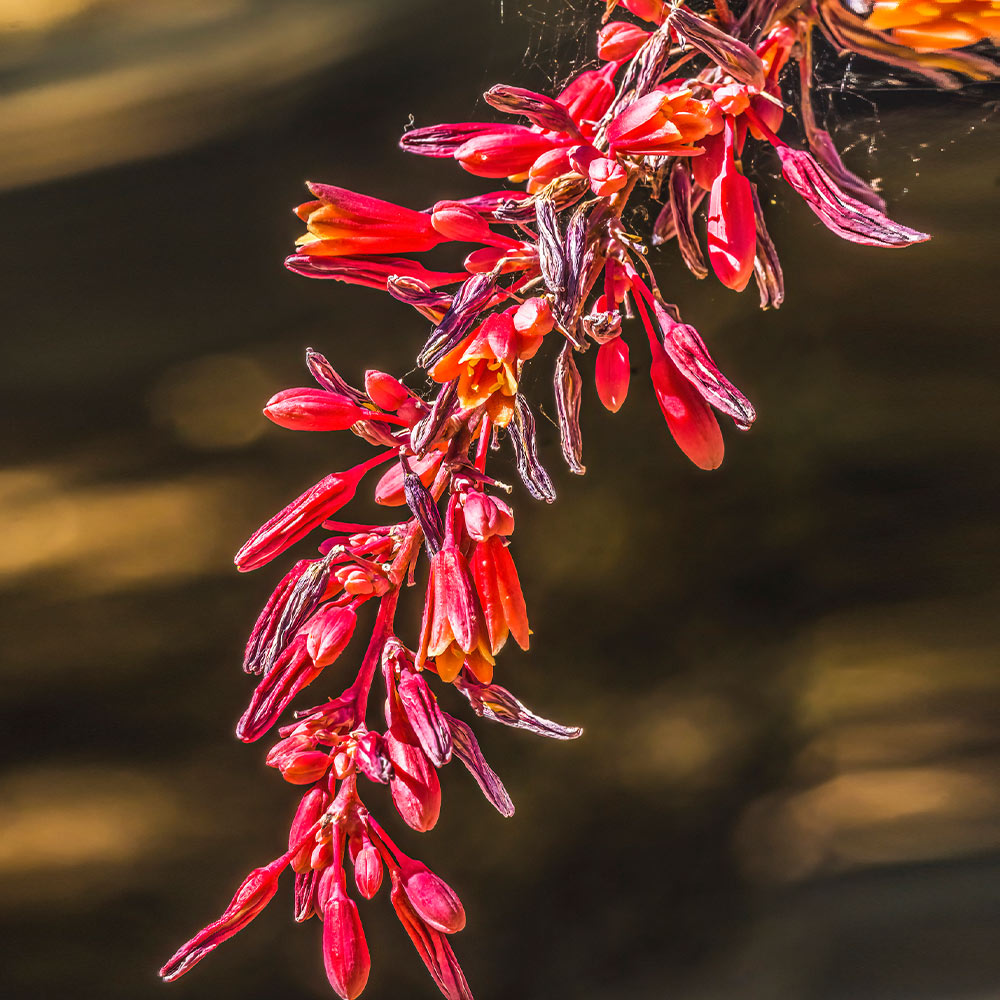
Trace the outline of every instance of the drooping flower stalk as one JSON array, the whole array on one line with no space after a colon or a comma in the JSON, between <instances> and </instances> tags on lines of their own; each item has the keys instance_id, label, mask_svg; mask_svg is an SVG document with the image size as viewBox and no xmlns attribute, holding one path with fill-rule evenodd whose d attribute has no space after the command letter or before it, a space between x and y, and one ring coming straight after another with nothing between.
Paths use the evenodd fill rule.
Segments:
<instances>
[{"instance_id":1,"label":"drooping flower stalk","mask_svg":"<svg viewBox=\"0 0 1000 1000\"><path fill-rule=\"evenodd\" d=\"M236 731L248 743L279 727L266 761L291 784L307 786L292 821L286 854L249 875L222 916L184 944L160 972L170 982L255 918L276 892L281 871L293 870L295 920L323 920L323 961L332 988L342 998L358 997L369 978L370 958L357 905L348 893L348 867L359 897L372 900L388 877L391 905L442 994L453 1000L472 996L448 939L465 925L465 911L454 889L399 847L362 801L363 780L387 785L399 817L416 832L435 826L442 804L438 770L457 757L502 816L515 807L468 724L442 711L434 689L451 684L478 717L555 739L576 739L582 730L547 721L494 681L498 658L509 638L528 650L532 630L510 543L516 522L502 484L487 471L490 453L509 442L524 488L549 504L557 494L535 444L535 405L521 389L527 364L551 364L562 451L571 472L583 474L580 410L585 356L593 346L596 395L614 413L627 401L633 360L649 350L651 388L677 446L698 468L715 469L725 457L717 411L747 431L757 416L751 402L723 375L700 335L663 296L627 209L646 191L662 203L649 237L654 247L674 240L689 271L739 292L755 277L762 308L780 307L785 295L781 266L755 186L743 169L749 143L772 152L786 181L828 229L849 241L893 249L923 242L927 235L890 220L882 197L843 165L829 135L817 126L810 101L815 28L841 51L859 51L951 87L959 77L995 78L998 66L985 55L958 49L998 33L996 5L985 0L748 0L739 15L723 0L703 14L658 0L608 0L595 51L603 66L581 72L555 96L498 84L484 97L505 119L412 128L399 143L409 153L455 161L473 176L507 181L506 187L418 211L327 184L309 183L312 199L295 210L307 228L285 265L297 274L381 288L433 324L416 355L427 381L415 389L386 372L366 371L363 389L352 386L319 352L307 352L307 366L318 387L289 388L267 402L264 415L285 429L323 432L349 429L378 450L372 459L322 479L256 530L235 557L239 571L257 570L320 529L317 554L301 558L286 572L253 626L243 668L260 679ZM371 633L356 673L339 696L282 718L305 688L340 666L356 633L372 620L368 602L376 607ZM387 523L362 524L335 518L368 483ZM424 595L420 634L399 635L395 612L406 591ZM782 84L796 63L803 137L785 123ZM450 248L451 270L433 270L410 255ZM706 219L707 246L699 242L699 214Z\"/></svg>"}]
</instances>

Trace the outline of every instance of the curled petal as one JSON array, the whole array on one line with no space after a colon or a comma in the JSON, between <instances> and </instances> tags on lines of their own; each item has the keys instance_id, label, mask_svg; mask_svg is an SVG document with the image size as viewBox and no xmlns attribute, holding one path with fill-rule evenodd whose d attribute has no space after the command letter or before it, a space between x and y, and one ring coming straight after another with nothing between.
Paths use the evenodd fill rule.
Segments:
<instances>
[{"instance_id":1,"label":"curled petal","mask_svg":"<svg viewBox=\"0 0 1000 1000\"><path fill-rule=\"evenodd\" d=\"M517 468L523 483L532 496L548 503L554 502L556 495L551 478L538 459L535 437L535 421L527 402L521 394L516 394L514 420L510 427L510 434L515 453Z\"/></svg>"},{"instance_id":2,"label":"curled petal","mask_svg":"<svg viewBox=\"0 0 1000 1000\"><path fill-rule=\"evenodd\" d=\"M586 471L581 461L582 455L582 439L579 416L580 412L582 380L574 360L572 345L567 341L561 350L556 363L554 375L554 386L562 452L567 465L574 474L582 475Z\"/></svg>"},{"instance_id":3,"label":"curled petal","mask_svg":"<svg viewBox=\"0 0 1000 1000\"><path fill-rule=\"evenodd\" d=\"M452 735L455 756L462 762L473 777L490 803L506 818L514 814L514 805L501 780L485 760L473 731L466 723L446 714L445 717Z\"/></svg>"},{"instance_id":4,"label":"curled petal","mask_svg":"<svg viewBox=\"0 0 1000 1000\"><path fill-rule=\"evenodd\" d=\"M929 240L929 235L896 223L874 208L861 202L842 191L808 152L780 144L776 150L782 165L783 177L804 199L814 213L827 228L848 241L868 245L890 248L904 247Z\"/></svg>"},{"instance_id":5,"label":"curled petal","mask_svg":"<svg viewBox=\"0 0 1000 1000\"><path fill-rule=\"evenodd\" d=\"M506 113L524 116L537 126L548 131L568 133L573 136L579 136L579 130L563 105L546 96L523 88L501 84L493 87L484 94L485 101L496 109Z\"/></svg>"},{"instance_id":6,"label":"curled petal","mask_svg":"<svg viewBox=\"0 0 1000 1000\"><path fill-rule=\"evenodd\" d=\"M481 684L461 678L455 683L458 690L465 696L476 715L510 727L524 729L537 735L555 739L565 740L578 738L583 732L582 727L566 727L538 716L525 706L508 690L497 684Z\"/></svg>"},{"instance_id":7,"label":"curled petal","mask_svg":"<svg viewBox=\"0 0 1000 1000\"><path fill-rule=\"evenodd\" d=\"M680 6L674 6L667 17L666 23L682 40L707 56L733 78L758 90L763 90L766 80L766 73L760 57L745 44L704 18Z\"/></svg>"}]
</instances>

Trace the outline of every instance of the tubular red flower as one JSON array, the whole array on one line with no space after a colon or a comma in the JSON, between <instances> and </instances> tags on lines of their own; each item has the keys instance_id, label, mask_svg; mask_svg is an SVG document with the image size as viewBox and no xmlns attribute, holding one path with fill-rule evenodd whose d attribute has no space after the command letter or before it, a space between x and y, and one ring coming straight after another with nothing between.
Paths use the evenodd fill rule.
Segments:
<instances>
[{"instance_id":1,"label":"tubular red flower","mask_svg":"<svg viewBox=\"0 0 1000 1000\"><path fill-rule=\"evenodd\" d=\"M364 991L370 972L370 956L356 904L346 896L341 882L334 880L333 891L322 905L324 922L322 941L325 970L329 981L337 995L345 1000L354 1000Z\"/></svg>"},{"instance_id":2,"label":"tubular red flower","mask_svg":"<svg viewBox=\"0 0 1000 1000\"><path fill-rule=\"evenodd\" d=\"M721 171L712 183L707 220L709 260L716 275L724 285L736 291L743 291L752 276L756 249L756 226L750 181L738 170L734 160L735 134L735 121L730 117L726 117L724 157Z\"/></svg>"},{"instance_id":3,"label":"tubular red flower","mask_svg":"<svg viewBox=\"0 0 1000 1000\"><path fill-rule=\"evenodd\" d=\"M322 522L344 506L353 498L360 482L366 473L394 456L395 450L381 454L342 473L331 474L309 489L263 525L244 543L233 561L241 572L247 572L263 566L305 536Z\"/></svg>"}]
</instances>

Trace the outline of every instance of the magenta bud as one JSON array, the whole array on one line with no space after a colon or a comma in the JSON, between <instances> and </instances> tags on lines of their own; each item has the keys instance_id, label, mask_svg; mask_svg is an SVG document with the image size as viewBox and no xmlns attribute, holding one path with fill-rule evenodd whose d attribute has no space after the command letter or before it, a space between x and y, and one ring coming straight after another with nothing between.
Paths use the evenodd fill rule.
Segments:
<instances>
[{"instance_id":1,"label":"magenta bud","mask_svg":"<svg viewBox=\"0 0 1000 1000\"><path fill-rule=\"evenodd\" d=\"M370 900L377 894L381 884L383 873L381 857L378 850L370 842L359 851L354 861L355 880L358 890L363 897Z\"/></svg>"},{"instance_id":2,"label":"magenta bud","mask_svg":"<svg viewBox=\"0 0 1000 1000\"><path fill-rule=\"evenodd\" d=\"M350 642L357 622L356 615L351 608L328 604L319 610L305 626L302 631L306 639L306 650L316 668L321 668L330 664L336 660Z\"/></svg>"},{"instance_id":3,"label":"magenta bud","mask_svg":"<svg viewBox=\"0 0 1000 1000\"><path fill-rule=\"evenodd\" d=\"M271 398L264 408L264 414L273 422L287 429L313 431L331 431L347 429L359 420L372 414L344 396L332 393L326 390L302 387L283 390Z\"/></svg>"},{"instance_id":4,"label":"magenta bud","mask_svg":"<svg viewBox=\"0 0 1000 1000\"><path fill-rule=\"evenodd\" d=\"M508 504L501 500L478 491L470 491L464 498L463 508L466 531L473 540L480 541L497 534L507 536L514 531L514 520L512 511Z\"/></svg>"},{"instance_id":5,"label":"magenta bud","mask_svg":"<svg viewBox=\"0 0 1000 1000\"><path fill-rule=\"evenodd\" d=\"M411 397L405 385L394 377L384 372L376 370L368 370L365 374L365 389L368 396L376 406L387 411L394 412Z\"/></svg>"},{"instance_id":6,"label":"magenta bud","mask_svg":"<svg viewBox=\"0 0 1000 1000\"><path fill-rule=\"evenodd\" d=\"M451 241L481 243L491 243L495 237L485 220L473 209L459 202L449 201L442 201L435 204L431 216L432 224L436 231Z\"/></svg>"},{"instance_id":7,"label":"magenta bud","mask_svg":"<svg viewBox=\"0 0 1000 1000\"><path fill-rule=\"evenodd\" d=\"M623 404L627 395L630 378L630 366L628 345L620 336L601 345L597 354L595 368L595 381L598 395L603 405L611 412L617 412Z\"/></svg>"},{"instance_id":8,"label":"magenta bud","mask_svg":"<svg viewBox=\"0 0 1000 1000\"><path fill-rule=\"evenodd\" d=\"M424 831L431 829L438 820L441 804L441 790L436 770L420 747L401 741L390 731L386 733L384 743L394 771L389 782L393 802L404 821L415 830Z\"/></svg>"},{"instance_id":9,"label":"magenta bud","mask_svg":"<svg viewBox=\"0 0 1000 1000\"><path fill-rule=\"evenodd\" d=\"M385 753L382 739L377 732L367 732L357 740L355 754L355 763L358 769L371 781L384 784L388 782L392 774L392 765Z\"/></svg>"},{"instance_id":10,"label":"magenta bud","mask_svg":"<svg viewBox=\"0 0 1000 1000\"><path fill-rule=\"evenodd\" d=\"M341 885L334 881L334 889L323 905L323 917L324 921L322 941L325 970L331 986L342 1000L353 1000L361 994L366 986L370 971L370 956L356 904L346 896Z\"/></svg>"},{"instance_id":11,"label":"magenta bud","mask_svg":"<svg viewBox=\"0 0 1000 1000\"><path fill-rule=\"evenodd\" d=\"M401 883L408 899L416 912L429 926L446 934L457 933L464 928L466 921L464 908L457 894L446 882L420 862L407 858L400 866Z\"/></svg>"},{"instance_id":12,"label":"magenta bud","mask_svg":"<svg viewBox=\"0 0 1000 1000\"><path fill-rule=\"evenodd\" d=\"M450 730L434 696L422 674L405 669L400 678L397 689L407 720L421 747L435 767L442 767L451 759L452 741Z\"/></svg>"}]
</instances>

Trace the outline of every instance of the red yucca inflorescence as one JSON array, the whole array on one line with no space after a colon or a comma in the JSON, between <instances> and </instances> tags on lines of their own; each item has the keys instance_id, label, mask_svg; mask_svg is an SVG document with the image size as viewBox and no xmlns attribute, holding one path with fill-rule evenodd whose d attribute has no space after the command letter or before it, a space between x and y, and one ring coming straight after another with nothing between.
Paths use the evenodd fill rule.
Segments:
<instances>
[{"instance_id":1,"label":"red yucca inflorescence","mask_svg":"<svg viewBox=\"0 0 1000 1000\"><path fill-rule=\"evenodd\" d=\"M241 572L261 568L318 528L325 532L317 551L288 568L256 622L246 648L244 670L261 678L236 731L248 743L272 731L296 697L342 655L372 603L374 625L355 677L338 697L287 716L266 759L291 784L308 786L292 819L286 853L247 876L222 916L185 943L160 971L171 982L251 921L269 903L286 868L293 872L295 920L322 920L322 952L328 979L339 997L356 998L365 987L371 962L354 895L375 898L387 873L390 903L437 985L450 1000L471 996L449 939L466 924L463 906L452 887L399 847L363 802L363 781L385 784L404 823L420 832L434 827L442 804L438 769L457 757L502 816L515 808L467 723L440 708L433 686L452 685L479 717L558 739L576 738L581 730L541 719L494 679L495 659L509 639L528 649L529 619L510 544L515 522L504 486L486 470L490 454L509 443L528 494L551 504L556 491L537 453L532 403L518 390L527 364L554 338L554 390L563 456L573 473L584 473L579 413L583 381L577 360L594 347L593 379L603 406L617 412L629 392L636 332L645 342L653 392L679 450L703 470L719 467L724 449L717 411L746 431L756 418L752 404L718 368L704 341L657 286L644 237L631 233L625 212L640 188L661 204L647 242L675 243L688 270L740 292L754 279L762 308L779 307L785 296L781 268L755 185L741 167L748 146L772 150L785 181L827 228L850 242L901 248L929 238L886 217L884 199L842 163L829 134L817 125L810 101L814 28L840 51L859 52L924 75L941 87L998 74L989 57L956 48L997 33L997 7L986 0L807 0L749 0L737 14L722 0L706 13L656 0L610 0L597 37L598 65L579 74L554 96L499 84L484 95L502 119L414 128L399 143L409 153L453 160L472 175L517 184L417 211L327 184L309 183L310 199L295 210L308 229L285 265L295 273L384 289L433 325L416 359L428 380L420 392L384 371L367 371L362 389L349 383L316 351L305 359L316 386L286 389L266 403L265 416L284 428L312 431L350 430L377 449L372 459L320 480L259 528L235 556ZM379 470L373 499L396 514L383 524L341 522L338 514ZM420 635L398 636L394 619L401 594L417 582L426 577ZM445 244L466 246L451 271L429 269L413 256ZM706 219L707 242L699 240L697 214Z\"/></svg>"}]
</instances>

